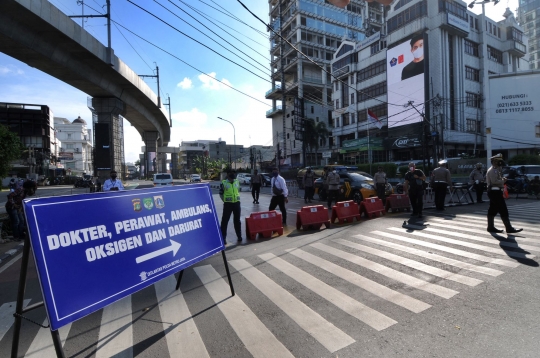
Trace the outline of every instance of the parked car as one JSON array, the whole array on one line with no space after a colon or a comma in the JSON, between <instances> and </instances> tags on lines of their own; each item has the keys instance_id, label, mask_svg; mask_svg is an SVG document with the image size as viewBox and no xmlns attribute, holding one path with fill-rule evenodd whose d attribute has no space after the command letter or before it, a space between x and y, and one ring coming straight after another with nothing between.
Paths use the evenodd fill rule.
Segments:
<instances>
[{"instance_id":1,"label":"parked car","mask_svg":"<svg viewBox=\"0 0 540 358\"><path fill-rule=\"evenodd\" d=\"M201 182L201 178L199 174L191 174L190 177L190 182Z\"/></svg>"},{"instance_id":2,"label":"parked car","mask_svg":"<svg viewBox=\"0 0 540 358\"><path fill-rule=\"evenodd\" d=\"M533 180L535 176L540 176L540 165L515 165L513 166L507 166L503 167L503 175L509 179L514 179L522 176L526 176L529 180Z\"/></svg>"},{"instance_id":3,"label":"parked car","mask_svg":"<svg viewBox=\"0 0 540 358\"><path fill-rule=\"evenodd\" d=\"M251 177L249 174L243 173L238 173L237 176L237 178L240 184L244 184L249 185L251 182Z\"/></svg>"},{"instance_id":4,"label":"parked car","mask_svg":"<svg viewBox=\"0 0 540 358\"><path fill-rule=\"evenodd\" d=\"M333 165L327 165L333 170L335 169L338 173L343 172L356 172L359 168L355 166ZM297 179L298 185L300 189L303 189L303 177L305 173L307 170L307 168L303 168L298 171L297 175ZM316 167L312 166L312 170L316 179L322 177L323 173L324 166L320 166Z\"/></svg>"},{"instance_id":5,"label":"parked car","mask_svg":"<svg viewBox=\"0 0 540 358\"><path fill-rule=\"evenodd\" d=\"M153 182L154 186L172 186L173 184L173 179L171 174L169 173L157 173L153 175Z\"/></svg>"},{"instance_id":6,"label":"parked car","mask_svg":"<svg viewBox=\"0 0 540 358\"><path fill-rule=\"evenodd\" d=\"M338 201L353 200L359 204L365 198L372 197L376 197L377 195L373 180L371 177L355 172L340 172L340 192ZM321 177L315 180L314 188L320 200L327 200L327 192ZM386 188L386 195L388 196L393 193L393 189L391 185L387 183Z\"/></svg>"}]
</instances>

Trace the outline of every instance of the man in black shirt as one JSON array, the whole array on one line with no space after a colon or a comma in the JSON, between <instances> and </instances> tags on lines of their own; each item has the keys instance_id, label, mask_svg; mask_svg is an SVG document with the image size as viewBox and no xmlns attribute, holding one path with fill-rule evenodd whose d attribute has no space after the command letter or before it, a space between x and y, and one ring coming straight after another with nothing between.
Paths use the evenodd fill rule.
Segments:
<instances>
[{"instance_id":1,"label":"man in black shirt","mask_svg":"<svg viewBox=\"0 0 540 358\"><path fill-rule=\"evenodd\" d=\"M422 218L423 201L424 185L426 177L422 170L415 168L415 164L411 162L409 165L409 172L407 172L405 176L404 189L404 193L408 193L412 208L413 209L412 216L416 215L420 218Z\"/></svg>"},{"instance_id":2,"label":"man in black shirt","mask_svg":"<svg viewBox=\"0 0 540 358\"><path fill-rule=\"evenodd\" d=\"M402 81L420 74L424 73L424 64L423 41L423 35L419 35L412 38L410 42L411 47L411 51L415 59L403 68L402 73L401 79Z\"/></svg>"}]
</instances>

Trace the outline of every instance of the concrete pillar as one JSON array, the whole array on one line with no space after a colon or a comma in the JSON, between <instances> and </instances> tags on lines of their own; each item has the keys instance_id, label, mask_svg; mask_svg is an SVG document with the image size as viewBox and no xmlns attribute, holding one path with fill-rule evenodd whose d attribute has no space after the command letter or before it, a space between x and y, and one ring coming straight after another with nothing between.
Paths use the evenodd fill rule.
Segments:
<instances>
[{"instance_id":1,"label":"concrete pillar","mask_svg":"<svg viewBox=\"0 0 540 358\"><path fill-rule=\"evenodd\" d=\"M145 131L142 138L145 144L145 156L146 158L145 165L147 169L146 173L148 177L160 171L159 167L157 153L159 136L159 132L155 131Z\"/></svg>"},{"instance_id":2,"label":"concrete pillar","mask_svg":"<svg viewBox=\"0 0 540 358\"><path fill-rule=\"evenodd\" d=\"M123 169L125 165L124 154L124 140L123 121L121 115L125 114L125 104L120 100L116 98L92 98L92 106L94 111L97 116L97 122L95 123L96 151L95 161L96 175L101 179L108 179L110 170L116 170L123 180L125 175Z\"/></svg>"}]
</instances>

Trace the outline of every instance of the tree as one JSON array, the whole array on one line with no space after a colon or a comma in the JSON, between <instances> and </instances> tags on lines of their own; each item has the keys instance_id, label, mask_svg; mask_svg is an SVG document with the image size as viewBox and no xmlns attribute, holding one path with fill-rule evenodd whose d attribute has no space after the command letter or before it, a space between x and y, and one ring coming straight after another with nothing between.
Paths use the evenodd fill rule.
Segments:
<instances>
[{"instance_id":1,"label":"tree","mask_svg":"<svg viewBox=\"0 0 540 358\"><path fill-rule=\"evenodd\" d=\"M0 178L7 177L12 166L11 165L12 161L20 158L23 147L21 142L19 138L16 134L12 132L5 126L0 124Z\"/></svg>"},{"instance_id":2,"label":"tree","mask_svg":"<svg viewBox=\"0 0 540 358\"><path fill-rule=\"evenodd\" d=\"M317 165L317 160L318 150L321 145L325 145L328 137L330 133L325 123L323 122L316 122L312 119L306 119L304 129L305 129L304 136L306 148L315 153L315 165Z\"/></svg>"},{"instance_id":3,"label":"tree","mask_svg":"<svg viewBox=\"0 0 540 358\"><path fill-rule=\"evenodd\" d=\"M136 167L138 173L139 172L140 172L141 163L139 158L136 162L135 160L134 166Z\"/></svg>"}]
</instances>

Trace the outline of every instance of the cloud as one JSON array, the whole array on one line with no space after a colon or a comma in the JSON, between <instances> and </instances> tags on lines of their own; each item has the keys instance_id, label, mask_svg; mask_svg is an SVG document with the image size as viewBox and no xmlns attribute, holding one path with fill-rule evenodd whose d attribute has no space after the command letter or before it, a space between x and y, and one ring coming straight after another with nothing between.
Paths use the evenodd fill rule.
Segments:
<instances>
[{"instance_id":1,"label":"cloud","mask_svg":"<svg viewBox=\"0 0 540 358\"><path fill-rule=\"evenodd\" d=\"M223 78L220 81L222 82L217 81L216 78L216 72L212 72L205 75L201 73L198 77L201 82L202 82L203 86L201 87L206 88L213 90L228 90L231 88L226 86L227 85L232 86L230 82L227 79Z\"/></svg>"},{"instance_id":2,"label":"cloud","mask_svg":"<svg viewBox=\"0 0 540 358\"><path fill-rule=\"evenodd\" d=\"M12 65L2 66L0 64L0 76L13 75L23 75L24 73L25 72Z\"/></svg>"},{"instance_id":3,"label":"cloud","mask_svg":"<svg viewBox=\"0 0 540 358\"><path fill-rule=\"evenodd\" d=\"M172 114L173 124L173 128L175 123L178 124L187 124L196 126L200 126L207 122L208 117L206 113L200 112L198 108L193 108L189 111L178 112Z\"/></svg>"},{"instance_id":4,"label":"cloud","mask_svg":"<svg viewBox=\"0 0 540 358\"><path fill-rule=\"evenodd\" d=\"M177 84L177 87L179 87L183 89L188 89L193 88L192 81L187 77L185 77L182 81Z\"/></svg>"}]
</instances>

